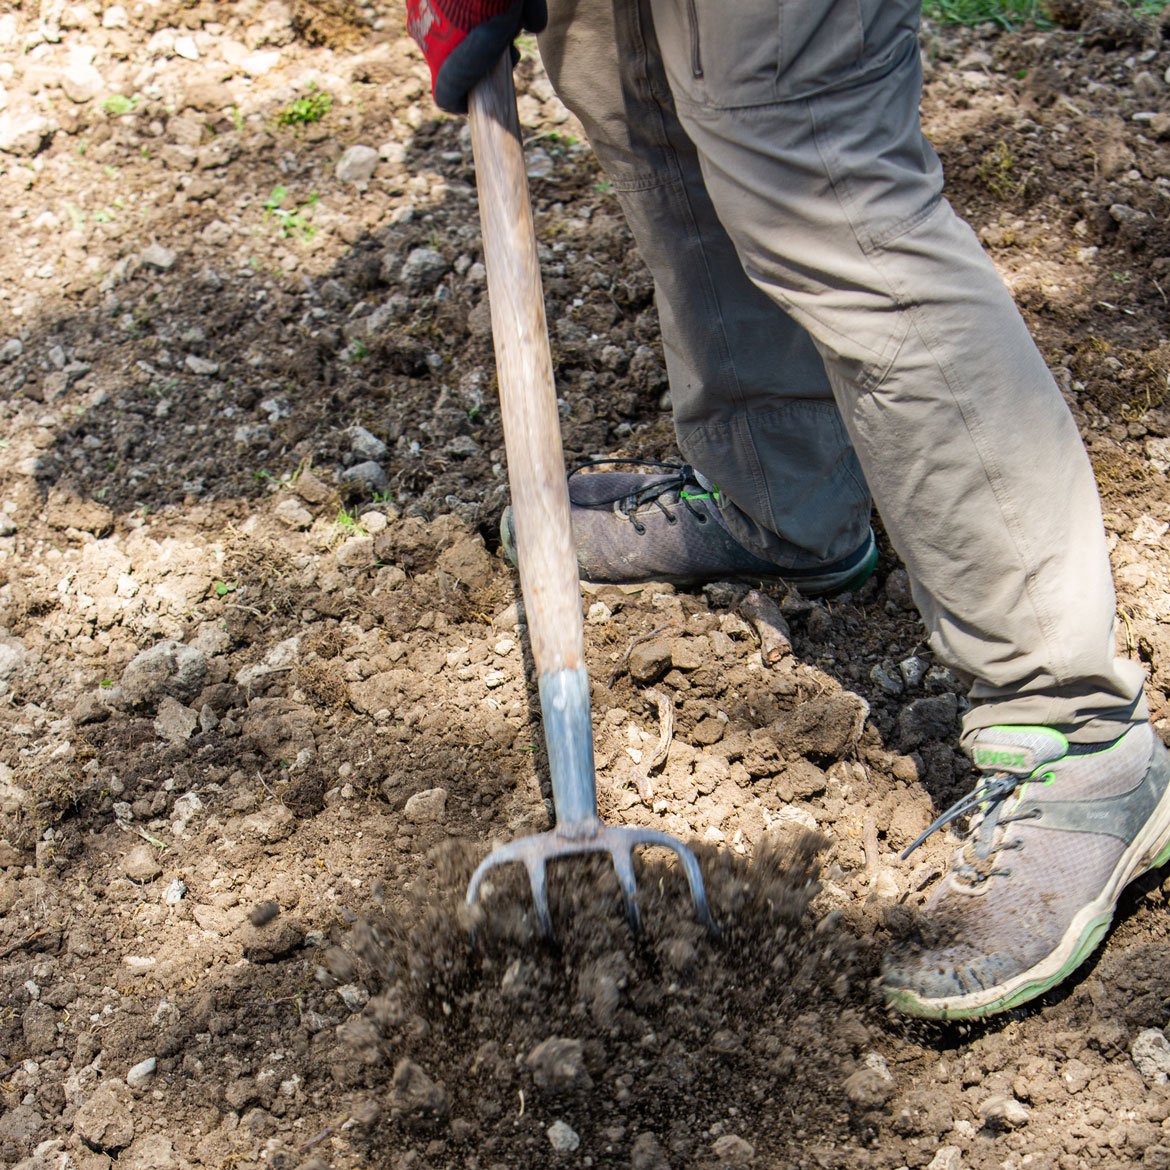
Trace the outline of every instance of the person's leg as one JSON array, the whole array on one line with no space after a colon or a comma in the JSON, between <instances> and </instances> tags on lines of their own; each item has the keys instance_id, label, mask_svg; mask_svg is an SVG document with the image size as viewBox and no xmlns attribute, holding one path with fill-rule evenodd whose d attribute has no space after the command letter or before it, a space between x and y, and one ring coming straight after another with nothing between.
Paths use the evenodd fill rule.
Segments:
<instances>
[{"instance_id":1,"label":"person's leg","mask_svg":"<svg viewBox=\"0 0 1170 1170\"><path fill-rule=\"evenodd\" d=\"M706 189L750 279L815 337L848 430L892 543L905 563L934 647L944 661L973 681L964 739L998 724L1044 724L1083 740L1107 741L1146 717L1140 666L1115 659L1113 591L1093 474L1068 409L1001 280L972 233L941 197L941 166L919 130L918 0L755 0L730 6L702 0L651 0L658 37L681 122L697 148Z\"/></svg>"},{"instance_id":2,"label":"person's leg","mask_svg":"<svg viewBox=\"0 0 1170 1170\"><path fill-rule=\"evenodd\" d=\"M678 442L684 458L721 489L721 514L736 540L753 553L786 569L813 569L851 557L869 540L870 498L836 406L819 353L806 333L748 279L706 192L693 145L677 121L646 0L550 0L548 29L539 37L542 59L557 93L581 120L627 217L642 256L654 276Z\"/></svg>"},{"instance_id":3,"label":"person's leg","mask_svg":"<svg viewBox=\"0 0 1170 1170\"><path fill-rule=\"evenodd\" d=\"M926 907L936 936L922 946L896 946L884 964L885 996L902 1011L933 1017L978 1017L1016 1006L1056 985L1087 957L1105 934L1121 889L1137 875L1170 859L1170 758L1146 718L1140 668L1115 658L1113 592L1094 479L1071 416L1005 288L971 232L941 198L941 167L919 131L918 0L651 0L663 58L681 122L696 145L707 190L750 278L814 336L885 526L908 571L934 647L943 660L973 680L964 740L983 776L974 793L944 814L933 830L966 815L973 819L963 845Z\"/></svg>"}]
</instances>

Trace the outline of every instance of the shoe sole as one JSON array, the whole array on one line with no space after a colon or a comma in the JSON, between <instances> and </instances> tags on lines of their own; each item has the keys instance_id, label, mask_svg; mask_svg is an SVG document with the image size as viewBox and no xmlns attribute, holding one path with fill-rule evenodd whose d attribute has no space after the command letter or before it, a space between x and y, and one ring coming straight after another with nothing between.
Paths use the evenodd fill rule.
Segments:
<instances>
[{"instance_id":1,"label":"shoe sole","mask_svg":"<svg viewBox=\"0 0 1170 1170\"><path fill-rule=\"evenodd\" d=\"M1120 859L1110 882L1100 896L1076 915L1058 946L1038 964L1005 983L964 995L942 999L923 999L907 989L883 989L887 1004L903 1014L936 1020L967 1020L983 1018L1017 1007L1043 994L1064 981L1097 949L1112 923L1118 899L1126 886L1139 877L1170 862L1170 789L1169 785L1160 801L1136 838Z\"/></svg>"}]
</instances>

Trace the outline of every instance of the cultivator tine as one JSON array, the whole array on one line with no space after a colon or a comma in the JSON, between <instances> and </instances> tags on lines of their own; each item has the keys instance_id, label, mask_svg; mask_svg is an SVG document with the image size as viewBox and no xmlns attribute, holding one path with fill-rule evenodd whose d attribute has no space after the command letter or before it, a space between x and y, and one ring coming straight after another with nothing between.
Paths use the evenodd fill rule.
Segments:
<instances>
[{"instance_id":1,"label":"cultivator tine","mask_svg":"<svg viewBox=\"0 0 1170 1170\"><path fill-rule=\"evenodd\" d=\"M547 875L545 857L530 858L526 864L538 922L543 936L547 939L553 938L553 929L547 894Z\"/></svg>"},{"instance_id":2,"label":"cultivator tine","mask_svg":"<svg viewBox=\"0 0 1170 1170\"><path fill-rule=\"evenodd\" d=\"M627 918L631 931L638 935L641 930L640 916L636 900L636 879L633 867L632 842L630 847L622 849L615 846L610 848L611 857L616 875L623 894Z\"/></svg>"},{"instance_id":3,"label":"cultivator tine","mask_svg":"<svg viewBox=\"0 0 1170 1170\"><path fill-rule=\"evenodd\" d=\"M698 920L713 938L720 934L711 914L700 868L691 850L677 839L657 830L607 826L596 820L584 825L578 824L527 837L498 846L476 869L469 884L466 899L469 907L477 901L484 876L490 869L514 862L523 864L529 877L537 920L543 935L550 940L553 936L552 919L548 900L546 867L550 861L592 853L609 853L625 903L627 919L633 933L641 932L633 858L633 849L649 845L664 847L676 854L686 877Z\"/></svg>"}]
</instances>

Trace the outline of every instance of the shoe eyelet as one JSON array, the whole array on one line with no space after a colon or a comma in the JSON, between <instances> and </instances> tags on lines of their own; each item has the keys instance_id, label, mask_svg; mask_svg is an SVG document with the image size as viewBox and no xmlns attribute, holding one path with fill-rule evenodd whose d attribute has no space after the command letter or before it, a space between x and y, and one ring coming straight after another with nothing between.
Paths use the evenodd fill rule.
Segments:
<instances>
[{"instance_id":1,"label":"shoe eyelet","mask_svg":"<svg viewBox=\"0 0 1170 1170\"><path fill-rule=\"evenodd\" d=\"M696 523L706 524L710 518L707 516L702 514L696 515Z\"/></svg>"},{"instance_id":2,"label":"shoe eyelet","mask_svg":"<svg viewBox=\"0 0 1170 1170\"><path fill-rule=\"evenodd\" d=\"M673 525L678 522L678 517L669 512L665 512L666 519L668 524Z\"/></svg>"},{"instance_id":3,"label":"shoe eyelet","mask_svg":"<svg viewBox=\"0 0 1170 1170\"><path fill-rule=\"evenodd\" d=\"M631 521L636 533L640 536L645 535L646 531L646 527L631 516Z\"/></svg>"}]
</instances>

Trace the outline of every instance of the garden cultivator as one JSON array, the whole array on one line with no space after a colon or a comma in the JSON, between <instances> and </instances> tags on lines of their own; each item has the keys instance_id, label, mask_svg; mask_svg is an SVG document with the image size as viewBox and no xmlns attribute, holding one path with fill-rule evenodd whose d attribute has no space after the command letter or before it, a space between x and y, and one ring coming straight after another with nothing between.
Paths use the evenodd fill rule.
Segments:
<instances>
[{"instance_id":1,"label":"garden cultivator","mask_svg":"<svg viewBox=\"0 0 1170 1170\"><path fill-rule=\"evenodd\" d=\"M588 678L584 662L583 619L539 266L509 58L506 54L493 72L471 92L469 107L505 444L515 524L519 569L548 751L556 822L553 830L507 843L495 849L473 873L466 896L469 906L476 901L486 872L497 866L519 861L529 875L538 920L545 937L552 934L545 868L551 860L591 853L608 853L612 859L633 929L639 924L632 853L639 846L660 845L678 854L701 922L715 934L700 868L692 852L677 839L655 830L607 826L598 817Z\"/></svg>"}]
</instances>

